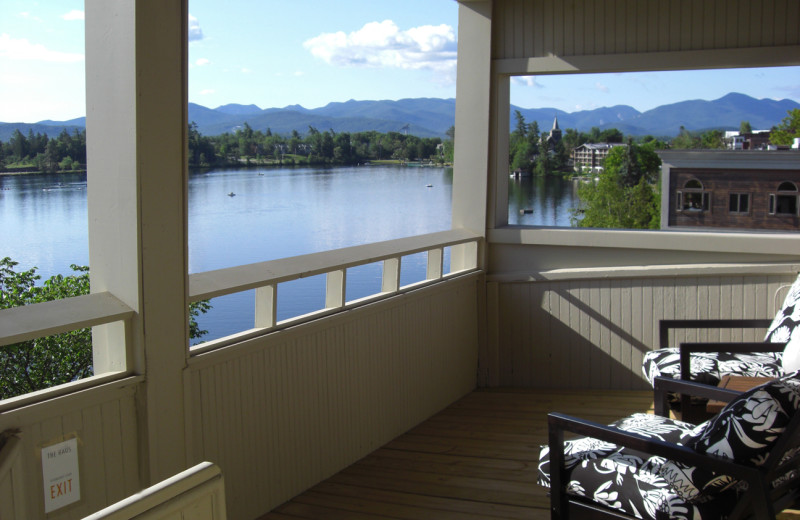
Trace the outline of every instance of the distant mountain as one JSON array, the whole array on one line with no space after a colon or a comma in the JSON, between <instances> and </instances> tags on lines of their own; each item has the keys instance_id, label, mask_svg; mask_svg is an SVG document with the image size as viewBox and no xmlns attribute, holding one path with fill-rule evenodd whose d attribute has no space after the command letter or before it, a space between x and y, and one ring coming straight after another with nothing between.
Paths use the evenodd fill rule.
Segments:
<instances>
[{"instance_id":1,"label":"distant mountain","mask_svg":"<svg viewBox=\"0 0 800 520\"><path fill-rule=\"evenodd\" d=\"M48 135L48 137L57 137L64 129L71 134L75 131L79 131L85 128L85 119L80 125L71 125L66 122L60 122L51 121L36 123L0 123L0 141L7 142L10 140L16 130L20 130L23 135L27 136L30 130L35 134L39 133Z\"/></svg>"},{"instance_id":2,"label":"distant mountain","mask_svg":"<svg viewBox=\"0 0 800 520\"><path fill-rule=\"evenodd\" d=\"M215 111L220 112L231 115L246 115L258 114L263 111L257 105L253 104L248 105L234 104L226 104L228 105L223 105L216 108Z\"/></svg>"},{"instance_id":3,"label":"distant mountain","mask_svg":"<svg viewBox=\"0 0 800 520\"><path fill-rule=\"evenodd\" d=\"M788 111L800 107L799 103L786 99L778 101L767 99L759 100L739 93L732 93L713 101L691 100L657 107L625 121L624 127L618 126L621 131L635 135L649 134L674 136L678 134L681 126L689 130L702 131L711 129L738 130L742 121L749 121L753 130L767 130L776 125L786 116Z\"/></svg>"},{"instance_id":4,"label":"distant mountain","mask_svg":"<svg viewBox=\"0 0 800 520\"><path fill-rule=\"evenodd\" d=\"M422 137L443 137L455 121L455 99L413 98L394 101L388 100L335 102L319 108L308 109L299 105L262 109L255 105L228 104L212 109L193 103L189 104L189 120L196 123L199 131L206 136L235 131L247 122L253 129L288 135L294 130L306 135L310 125L321 131L352 132L373 130L381 132L405 132ZM790 100L757 99L738 93L732 93L713 101L691 100L665 105L643 112L626 105L607 107L570 113L553 108L529 109L511 106L510 131L516 124L512 113L518 109L527 122L537 121L541 131L550 131L556 116L561 129L573 128L582 131L589 131L593 126L602 129L617 128L624 133L635 136L650 135L668 137L677 135L682 126L691 131L703 131L711 129L738 130L741 121L749 121L753 129L768 129L780 122L791 109L800 108L800 103ZM0 123L0 140L7 142L16 128L26 134L30 130L54 137L64 129L70 132L85 125L85 117L59 122L48 120L33 124L17 123Z\"/></svg>"}]
</instances>

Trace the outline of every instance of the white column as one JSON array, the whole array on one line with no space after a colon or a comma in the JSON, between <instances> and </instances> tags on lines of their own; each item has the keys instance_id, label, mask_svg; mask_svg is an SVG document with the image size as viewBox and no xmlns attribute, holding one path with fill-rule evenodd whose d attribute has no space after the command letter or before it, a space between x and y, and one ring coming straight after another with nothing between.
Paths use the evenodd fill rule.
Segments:
<instances>
[{"instance_id":1,"label":"white column","mask_svg":"<svg viewBox=\"0 0 800 520\"><path fill-rule=\"evenodd\" d=\"M491 20L492 2L488 0L459 3L459 8L457 92L456 96L454 177L453 181L452 222L453 228L465 228L485 236L487 224L487 192L490 161L491 76ZM452 270L459 270L464 261L454 250L451 258Z\"/></svg>"},{"instance_id":2,"label":"white column","mask_svg":"<svg viewBox=\"0 0 800 520\"><path fill-rule=\"evenodd\" d=\"M87 145L90 267L92 291L109 291L138 312L132 326L127 353L123 347L125 339L114 329L96 330L95 361L98 372L121 366L124 357L130 370L147 376L139 411L140 462L144 479L152 483L185 469L184 401L182 375L188 354L187 195L187 0L86 0Z\"/></svg>"}]
</instances>

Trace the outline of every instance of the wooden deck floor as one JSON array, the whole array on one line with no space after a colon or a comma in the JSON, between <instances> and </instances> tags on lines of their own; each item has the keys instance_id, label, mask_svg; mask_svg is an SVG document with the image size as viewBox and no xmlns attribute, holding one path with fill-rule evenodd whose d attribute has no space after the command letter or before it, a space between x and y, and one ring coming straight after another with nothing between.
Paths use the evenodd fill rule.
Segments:
<instances>
[{"instance_id":1,"label":"wooden deck floor","mask_svg":"<svg viewBox=\"0 0 800 520\"><path fill-rule=\"evenodd\" d=\"M264 516L260 520L318 519L333 520L393 519L482 520L497 518L530 520L549 518L549 505L545 490L536 484L539 445L547 443L546 413L558 411L606 423L636 411L652 410L652 392L563 392L507 390L480 390L472 393L435 416L327 480Z\"/></svg>"}]
</instances>

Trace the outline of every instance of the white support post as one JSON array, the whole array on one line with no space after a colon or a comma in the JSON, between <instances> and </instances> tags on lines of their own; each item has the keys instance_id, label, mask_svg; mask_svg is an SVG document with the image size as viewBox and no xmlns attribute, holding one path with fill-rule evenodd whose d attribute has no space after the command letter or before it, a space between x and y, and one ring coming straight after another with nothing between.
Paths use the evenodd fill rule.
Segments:
<instances>
[{"instance_id":1,"label":"white support post","mask_svg":"<svg viewBox=\"0 0 800 520\"><path fill-rule=\"evenodd\" d=\"M270 328L275 326L277 322L277 287L274 285L266 285L268 286L258 287L255 291L255 322L254 326L257 328Z\"/></svg>"},{"instance_id":2,"label":"white support post","mask_svg":"<svg viewBox=\"0 0 800 520\"><path fill-rule=\"evenodd\" d=\"M113 369L126 356L131 358L128 368L146 378L138 408L140 464L144 484L161 480L186 468L183 374L188 356L187 124L187 60L188 0L164 0L157 2L122 0L85 0L89 243L92 292L108 291L134 310L127 349L124 327L103 327L94 331L96 368L102 371Z\"/></svg>"},{"instance_id":3,"label":"white support post","mask_svg":"<svg viewBox=\"0 0 800 520\"><path fill-rule=\"evenodd\" d=\"M326 288L325 309L334 309L343 307L345 303L346 270L344 269L328 272L326 276Z\"/></svg>"},{"instance_id":4,"label":"white support post","mask_svg":"<svg viewBox=\"0 0 800 520\"><path fill-rule=\"evenodd\" d=\"M427 263L426 280L437 280L442 278L443 270L443 248L436 248L428 251L427 254Z\"/></svg>"},{"instance_id":5,"label":"white support post","mask_svg":"<svg viewBox=\"0 0 800 520\"><path fill-rule=\"evenodd\" d=\"M469 34L469 38L460 38L458 42L458 54L455 125L457 134L454 153L454 172L452 198L452 228L465 228L485 238L488 219L488 200L489 186L493 173L490 151L493 137L491 133L492 101L492 0L477 0L459 3L459 34ZM461 258L451 256L451 261L455 268L461 269ZM478 260L481 266L485 262Z\"/></svg>"},{"instance_id":6,"label":"white support post","mask_svg":"<svg viewBox=\"0 0 800 520\"><path fill-rule=\"evenodd\" d=\"M401 261L400 257L384 259L383 268L381 290L382 293L393 293L399 291Z\"/></svg>"}]
</instances>

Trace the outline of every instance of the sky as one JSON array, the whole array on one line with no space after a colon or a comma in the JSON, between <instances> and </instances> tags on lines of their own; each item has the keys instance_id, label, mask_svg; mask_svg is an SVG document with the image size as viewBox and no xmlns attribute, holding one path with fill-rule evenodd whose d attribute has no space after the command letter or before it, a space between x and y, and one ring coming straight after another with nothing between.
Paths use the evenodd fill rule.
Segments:
<instances>
[{"instance_id":1,"label":"sky","mask_svg":"<svg viewBox=\"0 0 800 520\"><path fill-rule=\"evenodd\" d=\"M189 0L189 101L211 108L234 103L270 108L298 104L311 109L333 102L431 97L452 99L456 94L457 1L453 0L405 0L401 3L393 0ZM64 121L85 115L84 42L84 2L72 0L1 0L0 5L0 122ZM800 67L712 71L543 76L513 78L511 88L511 103L526 108L555 108L569 112L627 103L642 112L660 105L691 99L715 100L730 92L740 92L757 98L790 99L800 102Z\"/></svg>"}]
</instances>

